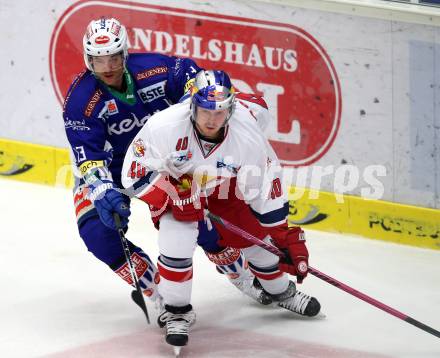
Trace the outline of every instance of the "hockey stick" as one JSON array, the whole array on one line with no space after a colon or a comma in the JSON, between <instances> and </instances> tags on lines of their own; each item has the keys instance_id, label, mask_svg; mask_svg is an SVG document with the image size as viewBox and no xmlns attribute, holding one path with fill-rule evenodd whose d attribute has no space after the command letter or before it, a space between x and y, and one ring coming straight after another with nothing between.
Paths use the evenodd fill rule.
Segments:
<instances>
[{"instance_id":1,"label":"hockey stick","mask_svg":"<svg viewBox=\"0 0 440 358\"><path fill-rule=\"evenodd\" d=\"M309 266L309 272L313 275L330 284L364 301L384 311L437 337L440 338L440 332L435 329L420 322L404 314L353 288L323 273L316 269ZM284 253L276 247L272 245L262 241L245 231L231 223L209 212L206 214L210 219L216 222L232 232L237 234L248 241L282 258L286 256Z\"/></svg>"},{"instance_id":2,"label":"hockey stick","mask_svg":"<svg viewBox=\"0 0 440 358\"><path fill-rule=\"evenodd\" d=\"M123 228L121 226L121 222L120 217L118 213L114 212L113 215L117 229L118 233L120 237L124 252L129 269L132 279L135 285L136 289L131 292L131 296L134 302L141 308L145 315L148 324L150 324L150 321L146 305L142 291L140 287L139 283L134 267L131 257L130 251L127 240L125 236Z\"/></svg>"}]
</instances>

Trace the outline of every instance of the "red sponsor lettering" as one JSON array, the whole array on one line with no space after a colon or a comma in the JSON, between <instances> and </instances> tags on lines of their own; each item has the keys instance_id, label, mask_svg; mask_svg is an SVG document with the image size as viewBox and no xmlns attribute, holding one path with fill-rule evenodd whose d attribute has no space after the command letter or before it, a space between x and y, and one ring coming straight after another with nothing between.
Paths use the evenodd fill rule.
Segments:
<instances>
[{"instance_id":1,"label":"red sponsor lettering","mask_svg":"<svg viewBox=\"0 0 440 358\"><path fill-rule=\"evenodd\" d=\"M210 261L211 261L217 265L228 265L232 264L239 259L240 255L240 251L239 250L234 248L229 247L218 253L207 253L207 255Z\"/></svg>"},{"instance_id":2,"label":"red sponsor lettering","mask_svg":"<svg viewBox=\"0 0 440 358\"><path fill-rule=\"evenodd\" d=\"M99 88L92 96L87 105L84 112L85 116L90 117L96 105L99 101L103 93Z\"/></svg>"},{"instance_id":3,"label":"red sponsor lettering","mask_svg":"<svg viewBox=\"0 0 440 358\"><path fill-rule=\"evenodd\" d=\"M168 70L167 67L154 67L156 68L148 69L137 74L136 73L136 78L137 80L141 80L149 78L160 74L167 73Z\"/></svg>"},{"instance_id":4,"label":"red sponsor lettering","mask_svg":"<svg viewBox=\"0 0 440 358\"><path fill-rule=\"evenodd\" d=\"M192 57L202 68L222 68L229 73L237 90L241 92L254 93L265 98L274 119L269 124L266 133L282 164L294 166L309 165L325 155L333 143L339 129L342 103L339 80L331 60L324 48L310 33L294 25L239 17L205 13L181 9L115 0L106 2L82 1L71 6L59 19L52 36L50 51L50 63L52 82L60 101L75 76L84 66L82 59L82 37L88 22L98 13L114 14L128 29L130 52L156 52L183 57ZM143 79L163 73L167 67L157 67L134 74L137 80Z\"/></svg>"},{"instance_id":5,"label":"red sponsor lettering","mask_svg":"<svg viewBox=\"0 0 440 358\"><path fill-rule=\"evenodd\" d=\"M139 254L135 253L134 252L131 256L132 261L135 269L136 275L139 278L143 276L147 270L149 266L142 258ZM127 263L125 263L125 264L115 271L121 278L131 285L133 285L134 284L131 276L130 270Z\"/></svg>"}]
</instances>

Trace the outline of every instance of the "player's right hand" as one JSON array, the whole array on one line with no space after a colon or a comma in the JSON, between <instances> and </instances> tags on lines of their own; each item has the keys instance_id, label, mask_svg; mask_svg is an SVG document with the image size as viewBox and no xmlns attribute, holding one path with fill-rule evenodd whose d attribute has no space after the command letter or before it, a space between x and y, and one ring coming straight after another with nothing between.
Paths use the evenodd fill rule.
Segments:
<instances>
[{"instance_id":1,"label":"player's right hand","mask_svg":"<svg viewBox=\"0 0 440 358\"><path fill-rule=\"evenodd\" d=\"M184 175L179 181L174 180L170 177L170 183L173 185L174 189L170 196L170 205L172 214L176 220L181 221L197 222L204 219L204 211L206 204L206 197L202 196L200 189L189 176Z\"/></svg>"},{"instance_id":2,"label":"player's right hand","mask_svg":"<svg viewBox=\"0 0 440 358\"><path fill-rule=\"evenodd\" d=\"M115 187L113 183L109 181L103 181L98 185L90 187L91 191L89 195L90 200L92 200L100 218L104 225L114 230L118 230L113 215L114 212L118 213L121 219L121 225L123 229L128 226L128 219L131 213L130 212L129 206L119 191Z\"/></svg>"}]
</instances>

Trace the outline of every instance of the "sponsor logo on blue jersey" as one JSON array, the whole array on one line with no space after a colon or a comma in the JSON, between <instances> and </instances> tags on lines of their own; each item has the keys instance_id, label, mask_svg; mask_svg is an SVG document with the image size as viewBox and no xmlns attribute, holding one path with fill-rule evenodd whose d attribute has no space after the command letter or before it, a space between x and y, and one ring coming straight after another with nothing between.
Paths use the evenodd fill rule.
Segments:
<instances>
[{"instance_id":1,"label":"sponsor logo on blue jersey","mask_svg":"<svg viewBox=\"0 0 440 358\"><path fill-rule=\"evenodd\" d=\"M90 127L86 125L85 121L84 119L80 120L71 120L68 118L66 118L64 122L65 126L66 129L70 129L80 131L89 131L90 129Z\"/></svg>"},{"instance_id":2,"label":"sponsor logo on blue jersey","mask_svg":"<svg viewBox=\"0 0 440 358\"><path fill-rule=\"evenodd\" d=\"M137 91L143 103L149 103L159 98L162 98L166 96L165 90L165 86L167 81L166 80L154 84L150 86L146 87L143 88Z\"/></svg>"},{"instance_id":3,"label":"sponsor logo on blue jersey","mask_svg":"<svg viewBox=\"0 0 440 358\"><path fill-rule=\"evenodd\" d=\"M151 116L150 114L147 115L140 119L133 113L131 113L132 117L133 118L129 118L123 119L116 123L109 124L107 128L109 136L110 135L120 135L131 131L136 128L142 128L147 121Z\"/></svg>"},{"instance_id":4,"label":"sponsor logo on blue jersey","mask_svg":"<svg viewBox=\"0 0 440 358\"><path fill-rule=\"evenodd\" d=\"M119 112L115 99L111 99L111 100L105 102L106 107L108 115L113 115L119 113Z\"/></svg>"}]
</instances>

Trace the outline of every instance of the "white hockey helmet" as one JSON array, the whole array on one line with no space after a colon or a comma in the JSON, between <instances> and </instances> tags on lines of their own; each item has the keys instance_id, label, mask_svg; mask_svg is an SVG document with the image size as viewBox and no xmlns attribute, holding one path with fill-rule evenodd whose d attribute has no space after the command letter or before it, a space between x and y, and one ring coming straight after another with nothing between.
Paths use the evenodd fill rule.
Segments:
<instances>
[{"instance_id":1,"label":"white hockey helmet","mask_svg":"<svg viewBox=\"0 0 440 358\"><path fill-rule=\"evenodd\" d=\"M126 28L117 20L113 18L108 19L103 17L98 20L92 20L89 24L83 38L84 60L86 65L89 70L93 71L92 60L91 62L93 56L104 56L116 54L122 52L124 67L128 56L127 33Z\"/></svg>"}]
</instances>

